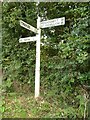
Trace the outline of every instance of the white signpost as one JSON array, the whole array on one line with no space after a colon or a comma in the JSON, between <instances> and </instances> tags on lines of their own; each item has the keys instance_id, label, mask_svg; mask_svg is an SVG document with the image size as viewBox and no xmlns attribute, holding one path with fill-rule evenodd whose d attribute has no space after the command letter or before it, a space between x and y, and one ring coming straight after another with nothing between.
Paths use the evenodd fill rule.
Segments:
<instances>
[{"instance_id":1,"label":"white signpost","mask_svg":"<svg viewBox=\"0 0 90 120\"><path fill-rule=\"evenodd\" d=\"M35 33L37 33L37 29L34 27L21 20L20 21L20 25L25 28L34 32Z\"/></svg>"},{"instance_id":2,"label":"white signpost","mask_svg":"<svg viewBox=\"0 0 90 120\"><path fill-rule=\"evenodd\" d=\"M21 38L19 40L20 43L25 42L29 42L38 40L37 39L36 35L35 37L31 37Z\"/></svg>"},{"instance_id":3,"label":"white signpost","mask_svg":"<svg viewBox=\"0 0 90 120\"><path fill-rule=\"evenodd\" d=\"M25 28L32 31L32 32L36 33L36 36L32 37L20 38L19 41L20 43L27 42L36 41L36 62L35 77L35 98L39 97L40 93L40 43L41 29L39 28L44 28L56 26L63 25L65 24L65 17L59 18L54 19L40 22L40 18L38 15L37 24L37 28L35 28L32 26L21 20L20 21L20 25Z\"/></svg>"},{"instance_id":4,"label":"white signpost","mask_svg":"<svg viewBox=\"0 0 90 120\"><path fill-rule=\"evenodd\" d=\"M44 21L41 22L40 25L41 28L53 27L54 26L64 25L65 23L65 17L61 17L63 18L58 18L50 20Z\"/></svg>"},{"instance_id":5,"label":"white signpost","mask_svg":"<svg viewBox=\"0 0 90 120\"><path fill-rule=\"evenodd\" d=\"M40 93L40 38L41 34L40 23L40 18L38 15L37 23L37 27L38 31L36 45L36 64L35 77L35 98L39 97Z\"/></svg>"}]
</instances>

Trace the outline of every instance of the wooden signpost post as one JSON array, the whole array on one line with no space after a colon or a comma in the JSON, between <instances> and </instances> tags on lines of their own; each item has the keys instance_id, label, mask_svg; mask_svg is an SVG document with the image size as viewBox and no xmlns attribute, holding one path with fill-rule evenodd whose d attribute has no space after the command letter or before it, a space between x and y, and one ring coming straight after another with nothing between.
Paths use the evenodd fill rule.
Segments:
<instances>
[{"instance_id":1,"label":"wooden signpost post","mask_svg":"<svg viewBox=\"0 0 90 120\"><path fill-rule=\"evenodd\" d=\"M40 18L38 15L37 24L37 28L35 28L32 26L21 20L20 21L20 25L25 28L37 34L35 35L37 36L32 37L20 38L19 41L20 43L27 42L36 41L36 62L35 77L35 98L39 97L40 93L40 40L41 32L41 28L54 27L55 26L64 25L65 23L65 17L53 19L52 20L42 21L41 23Z\"/></svg>"}]
</instances>

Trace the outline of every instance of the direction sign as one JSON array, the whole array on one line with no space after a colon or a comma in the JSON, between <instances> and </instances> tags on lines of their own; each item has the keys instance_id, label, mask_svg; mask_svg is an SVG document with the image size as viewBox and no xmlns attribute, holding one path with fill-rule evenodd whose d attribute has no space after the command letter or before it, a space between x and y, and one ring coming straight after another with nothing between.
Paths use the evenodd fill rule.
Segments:
<instances>
[{"instance_id":1,"label":"direction sign","mask_svg":"<svg viewBox=\"0 0 90 120\"><path fill-rule=\"evenodd\" d=\"M25 42L36 41L37 39L37 37L36 36L32 37L20 38L19 41L21 43Z\"/></svg>"},{"instance_id":2,"label":"direction sign","mask_svg":"<svg viewBox=\"0 0 90 120\"><path fill-rule=\"evenodd\" d=\"M64 25L65 23L65 17L61 17L63 18L58 18L45 21L43 21L40 23L40 27L43 28L51 27L55 26Z\"/></svg>"},{"instance_id":3,"label":"direction sign","mask_svg":"<svg viewBox=\"0 0 90 120\"><path fill-rule=\"evenodd\" d=\"M34 32L35 33L37 33L38 32L36 28L32 26L21 20L20 21L20 25L25 28Z\"/></svg>"},{"instance_id":4,"label":"direction sign","mask_svg":"<svg viewBox=\"0 0 90 120\"><path fill-rule=\"evenodd\" d=\"M25 28L34 32L38 34L37 35L33 37L20 38L19 41L20 43L27 42L36 41L36 62L35 77L35 98L39 97L40 93L40 44L41 30L40 28L44 28L56 26L63 25L65 24L65 17L53 19L45 21L40 22L40 18L38 15L37 24L37 29L21 20L20 21L20 25Z\"/></svg>"}]
</instances>

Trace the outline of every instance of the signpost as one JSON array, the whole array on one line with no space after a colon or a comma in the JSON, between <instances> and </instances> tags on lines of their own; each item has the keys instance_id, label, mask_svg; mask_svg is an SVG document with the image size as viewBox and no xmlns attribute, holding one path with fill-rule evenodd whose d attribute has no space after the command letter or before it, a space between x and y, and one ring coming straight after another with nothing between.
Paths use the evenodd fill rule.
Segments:
<instances>
[{"instance_id":1,"label":"signpost","mask_svg":"<svg viewBox=\"0 0 90 120\"><path fill-rule=\"evenodd\" d=\"M32 31L33 32L37 33L37 35L33 37L20 38L19 41L20 43L27 42L36 41L36 63L35 76L35 98L39 97L40 93L40 36L41 32L40 25L40 18L38 15L37 24L37 29L32 26L21 20L20 21L20 25L25 28Z\"/></svg>"},{"instance_id":2,"label":"signpost","mask_svg":"<svg viewBox=\"0 0 90 120\"><path fill-rule=\"evenodd\" d=\"M34 32L35 33L37 33L37 29L34 27L21 20L20 21L20 25L25 28Z\"/></svg>"},{"instance_id":3,"label":"signpost","mask_svg":"<svg viewBox=\"0 0 90 120\"><path fill-rule=\"evenodd\" d=\"M37 23L37 27L38 31L36 45L36 64L35 77L35 98L39 97L40 93L40 38L41 34L40 23L40 18L38 15Z\"/></svg>"},{"instance_id":4,"label":"signpost","mask_svg":"<svg viewBox=\"0 0 90 120\"><path fill-rule=\"evenodd\" d=\"M21 38L19 40L20 43L25 42L29 42L38 40L37 39L36 35L35 37L31 37Z\"/></svg>"},{"instance_id":5,"label":"signpost","mask_svg":"<svg viewBox=\"0 0 90 120\"><path fill-rule=\"evenodd\" d=\"M44 21L41 22L40 25L41 28L53 27L54 26L64 25L65 23L65 17L61 17L63 18L58 18L50 20Z\"/></svg>"},{"instance_id":6,"label":"signpost","mask_svg":"<svg viewBox=\"0 0 90 120\"><path fill-rule=\"evenodd\" d=\"M38 14L37 24L37 28L35 28L32 26L21 20L20 21L20 25L25 28L32 31L32 32L36 33L36 36L32 37L20 38L19 41L20 43L27 42L36 41L36 62L35 77L35 98L39 97L40 93L40 43L41 29L39 28L44 28L56 26L63 25L65 24L65 17L59 18L54 19L40 22L40 18Z\"/></svg>"}]
</instances>

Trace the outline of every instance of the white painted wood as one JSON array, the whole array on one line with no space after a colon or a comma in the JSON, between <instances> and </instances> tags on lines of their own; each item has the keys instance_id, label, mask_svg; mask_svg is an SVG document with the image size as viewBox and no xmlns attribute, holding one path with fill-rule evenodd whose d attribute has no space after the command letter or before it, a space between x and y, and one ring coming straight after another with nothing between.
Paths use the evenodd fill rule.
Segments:
<instances>
[{"instance_id":1,"label":"white painted wood","mask_svg":"<svg viewBox=\"0 0 90 120\"><path fill-rule=\"evenodd\" d=\"M63 25L65 24L65 17L61 17L63 18L58 18L45 21L42 21L40 24L40 28L44 28L56 26Z\"/></svg>"},{"instance_id":2,"label":"white painted wood","mask_svg":"<svg viewBox=\"0 0 90 120\"><path fill-rule=\"evenodd\" d=\"M34 37L30 37L22 38L19 39L19 43L27 42L36 41L37 39L37 37L35 35Z\"/></svg>"},{"instance_id":3,"label":"white painted wood","mask_svg":"<svg viewBox=\"0 0 90 120\"><path fill-rule=\"evenodd\" d=\"M37 23L37 27L38 31L36 45L36 63L35 76L35 98L39 97L40 93L40 37L41 33L40 24L40 18L38 15Z\"/></svg>"},{"instance_id":4,"label":"white painted wood","mask_svg":"<svg viewBox=\"0 0 90 120\"><path fill-rule=\"evenodd\" d=\"M20 43L25 42L37 41L36 42L36 61L35 76L35 98L39 97L40 93L40 43L41 29L39 28L44 28L56 26L63 25L65 24L65 17L54 19L40 22L40 18L38 15L37 24L37 29L21 20L20 21L20 25L25 28L34 32L38 34L37 35L33 37L20 38L19 41Z\"/></svg>"},{"instance_id":5,"label":"white painted wood","mask_svg":"<svg viewBox=\"0 0 90 120\"><path fill-rule=\"evenodd\" d=\"M34 27L21 20L20 21L20 25L25 28L34 32L35 33L37 33L37 29Z\"/></svg>"}]
</instances>

